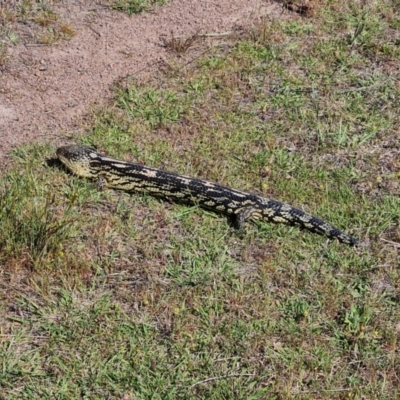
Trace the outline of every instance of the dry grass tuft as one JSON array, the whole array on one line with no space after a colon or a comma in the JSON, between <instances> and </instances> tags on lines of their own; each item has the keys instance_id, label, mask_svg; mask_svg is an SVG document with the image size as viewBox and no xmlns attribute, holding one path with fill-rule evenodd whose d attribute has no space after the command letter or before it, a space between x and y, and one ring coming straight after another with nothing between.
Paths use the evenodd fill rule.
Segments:
<instances>
[{"instance_id":1,"label":"dry grass tuft","mask_svg":"<svg viewBox=\"0 0 400 400\"><path fill-rule=\"evenodd\" d=\"M173 32L171 30L170 37L164 37L161 39L164 47L173 52L179 55L183 55L191 48L202 39L202 35L200 35L198 31L194 34L187 37L178 36L174 36Z\"/></svg>"}]
</instances>

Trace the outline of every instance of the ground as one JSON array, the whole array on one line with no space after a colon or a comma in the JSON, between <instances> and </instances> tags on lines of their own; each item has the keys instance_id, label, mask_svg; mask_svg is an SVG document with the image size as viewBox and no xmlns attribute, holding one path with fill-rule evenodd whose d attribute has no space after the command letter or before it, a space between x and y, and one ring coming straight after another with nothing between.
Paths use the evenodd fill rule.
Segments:
<instances>
[{"instance_id":1,"label":"ground","mask_svg":"<svg viewBox=\"0 0 400 400\"><path fill-rule=\"evenodd\" d=\"M40 44L35 39L35 26L14 22L13 27L20 36L19 43L8 47L9 59L1 68L0 89L0 131L2 135L0 146L0 157L5 157L12 146L33 141L59 141L62 137L83 133L85 116L95 107L106 103L112 95L110 89L118 79L131 75L138 79L145 79L166 62L168 51L163 44L162 39L171 35L188 36L195 34L224 33L248 26L265 14L275 19L284 11L282 7L273 3L259 0L185 1L174 1L161 7L154 6L153 12L129 15L110 9L108 1L55 1L51 8L75 33L68 41L60 40L52 45Z\"/></svg>"}]
</instances>

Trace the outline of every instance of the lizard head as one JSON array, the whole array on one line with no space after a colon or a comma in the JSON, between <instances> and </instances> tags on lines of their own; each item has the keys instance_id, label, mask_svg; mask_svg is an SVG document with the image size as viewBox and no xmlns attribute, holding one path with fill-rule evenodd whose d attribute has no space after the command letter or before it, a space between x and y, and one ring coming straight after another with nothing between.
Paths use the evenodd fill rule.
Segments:
<instances>
[{"instance_id":1,"label":"lizard head","mask_svg":"<svg viewBox=\"0 0 400 400\"><path fill-rule=\"evenodd\" d=\"M57 156L62 163L73 173L78 176L83 177L87 177L92 178L97 176L97 170L95 167L101 160L102 155L94 149L90 147L84 146L71 145L67 146L59 147L56 151Z\"/></svg>"}]
</instances>

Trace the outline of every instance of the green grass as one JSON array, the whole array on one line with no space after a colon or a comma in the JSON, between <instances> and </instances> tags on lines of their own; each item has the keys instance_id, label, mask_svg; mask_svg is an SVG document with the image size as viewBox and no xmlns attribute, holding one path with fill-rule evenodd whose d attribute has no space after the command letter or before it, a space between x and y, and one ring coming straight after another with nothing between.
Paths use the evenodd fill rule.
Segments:
<instances>
[{"instance_id":1,"label":"green grass","mask_svg":"<svg viewBox=\"0 0 400 400\"><path fill-rule=\"evenodd\" d=\"M0 396L9 399L85 398L151 399L393 399L399 397L399 252L400 240L399 85L398 11L394 3L379 1L361 10L359 3L330 3L315 9L313 18L293 17L285 21L261 22L239 40L210 48L207 54L190 63L190 51L171 61L171 68L143 86L129 80L115 90L115 101L95 116L86 136L75 139L120 158L212 180L291 203L317 215L359 238L363 246L354 249L295 227L263 223L247 226L245 232L231 232L225 217L205 211L144 196L112 191L98 192L92 182L72 176L43 159L54 155L54 145L20 147L14 151L14 166L2 175L0 186L0 360Z\"/></svg>"},{"instance_id":2,"label":"green grass","mask_svg":"<svg viewBox=\"0 0 400 400\"><path fill-rule=\"evenodd\" d=\"M164 4L168 2L168 0L116 0L111 2L111 7L117 10L122 11L130 15L140 13L145 11L149 11L155 6Z\"/></svg>"}]
</instances>

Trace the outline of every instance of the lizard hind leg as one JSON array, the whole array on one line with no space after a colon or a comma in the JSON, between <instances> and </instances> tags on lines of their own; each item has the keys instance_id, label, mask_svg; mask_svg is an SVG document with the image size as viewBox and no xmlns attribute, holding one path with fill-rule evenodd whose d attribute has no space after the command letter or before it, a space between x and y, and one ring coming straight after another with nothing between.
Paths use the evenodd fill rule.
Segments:
<instances>
[{"instance_id":1,"label":"lizard hind leg","mask_svg":"<svg viewBox=\"0 0 400 400\"><path fill-rule=\"evenodd\" d=\"M233 219L233 224L236 230L241 230L245 227L244 226L247 221L254 221L258 220L263 217L262 216L259 211L255 208L251 206L249 206L240 210L238 213L234 214Z\"/></svg>"},{"instance_id":2,"label":"lizard hind leg","mask_svg":"<svg viewBox=\"0 0 400 400\"><path fill-rule=\"evenodd\" d=\"M107 186L107 180L103 177L105 176L98 176L95 182L97 190L101 191L105 189Z\"/></svg>"}]
</instances>

